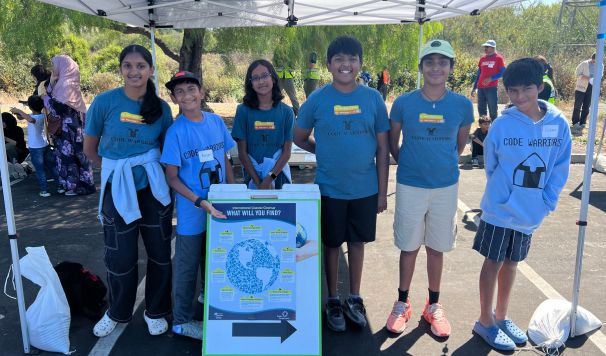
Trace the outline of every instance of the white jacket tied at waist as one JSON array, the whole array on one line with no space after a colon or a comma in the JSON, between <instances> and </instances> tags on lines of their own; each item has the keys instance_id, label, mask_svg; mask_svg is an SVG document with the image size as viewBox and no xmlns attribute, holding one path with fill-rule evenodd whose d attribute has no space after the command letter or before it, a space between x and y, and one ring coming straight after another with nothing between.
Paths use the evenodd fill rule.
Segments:
<instances>
[{"instance_id":1,"label":"white jacket tied at waist","mask_svg":"<svg viewBox=\"0 0 606 356\"><path fill-rule=\"evenodd\" d=\"M99 204L99 215L101 215L104 194L106 185L111 174L113 173L111 185L111 192L116 210L127 224L128 224L142 217L137 198L137 193L132 171L132 167L139 166L143 166L146 172L153 197L165 206L169 205L171 201L170 190L167 184L164 172L159 162L161 155L160 150L156 148L137 156L114 160L103 157L102 161L101 182L101 190Z\"/></svg>"}]
</instances>

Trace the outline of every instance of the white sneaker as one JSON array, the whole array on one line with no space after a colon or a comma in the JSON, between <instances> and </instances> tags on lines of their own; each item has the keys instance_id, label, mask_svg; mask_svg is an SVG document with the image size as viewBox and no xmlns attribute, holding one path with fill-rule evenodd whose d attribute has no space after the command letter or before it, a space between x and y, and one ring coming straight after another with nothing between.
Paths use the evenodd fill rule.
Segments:
<instances>
[{"instance_id":1,"label":"white sneaker","mask_svg":"<svg viewBox=\"0 0 606 356\"><path fill-rule=\"evenodd\" d=\"M173 325L172 329L173 333L179 335L188 337L199 340L203 340L203 322L201 321L192 320L192 321L183 324Z\"/></svg>"},{"instance_id":2,"label":"white sneaker","mask_svg":"<svg viewBox=\"0 0 606 356\"><path fill-rule=\"evenodd\" d=\"M96 324L93 329L93 332L95 336L100 337L104 337L110 334L115 328L117 324L117 322L116 322L109 318L109 317L106 312L102 318Z\"/></svg>"},{"instance_id":3,"label":"white sneaker","mask_svg":"<svg viewBox=\"0 0 606 356\"><path fill-rule=\"evenodd\" d=\"M154 319L148 318L144 311L144 319L147 324L149 333L153 336L160 335L164 333L168 330L168 324L165 318L160 318Z\"/></svg>"}]
</instances>

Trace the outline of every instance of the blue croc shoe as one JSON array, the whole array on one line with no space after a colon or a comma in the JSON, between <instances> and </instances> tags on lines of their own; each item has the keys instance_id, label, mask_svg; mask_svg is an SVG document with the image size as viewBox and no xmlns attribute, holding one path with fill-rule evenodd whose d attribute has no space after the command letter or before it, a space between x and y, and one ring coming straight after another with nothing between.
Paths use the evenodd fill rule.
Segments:
<instances>
[{"instance_id":1,"label":"blue croc shoe","mask_svg":"<svg viewBox=\"0 0 606 356\"><path fill-rule=\"evenodd\" d=\"M512 320L506 319L504 320L496 320L496 324L514 343L519 344L523 344L527 342L528 338L524 331L519 328Z\"/></svg>"},{"instance_id":2,"label":"blue croc shoe","mask_svg":"<svg viewBox=\"0 0 606 356\"><path fill-rule=\"evenodd\" d=\"M477 320L472 330L483 339L487 343L493 348L497 350L506 351L514 350L516 346L512 339L503 332L498 326L494 325L490 327L485 327L478 321Z\"/></svg>"}]
</instances>

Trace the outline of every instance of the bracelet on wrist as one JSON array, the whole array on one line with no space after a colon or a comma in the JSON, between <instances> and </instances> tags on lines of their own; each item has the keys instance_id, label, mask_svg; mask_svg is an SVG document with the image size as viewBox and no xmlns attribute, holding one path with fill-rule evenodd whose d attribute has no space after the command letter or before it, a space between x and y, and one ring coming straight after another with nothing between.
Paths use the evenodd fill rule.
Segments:
<instances>
[{"instance_id":1,"label":"bracelet on wrist","mask_svg":"<svg viewBox=\"0 0 606 356\"><path fill-rule=\"evenodd\" d=\"M201 204L203 200L203 198L199 197L198 197L194 203L194 206L197 208L202 208L201 205Z\"/></svg>"}]
</instances>

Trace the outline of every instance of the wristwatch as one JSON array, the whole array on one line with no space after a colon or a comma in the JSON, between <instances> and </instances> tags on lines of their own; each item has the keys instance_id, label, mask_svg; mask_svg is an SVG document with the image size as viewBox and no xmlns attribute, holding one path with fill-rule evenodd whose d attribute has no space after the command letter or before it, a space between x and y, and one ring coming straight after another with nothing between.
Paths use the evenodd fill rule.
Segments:
<instances>
[{"instance_id":1,"label":"wristwatch","mask_svg":"<svg viewBox=\"0 0 606 356\"><path fill-rule=\"evenodd\" d=\"M269 175L272 179L273 180L274 180L278 177L277 176L272 170L271 172L270 170Z\"/></svg>"},{"instance_id":2,"label":"wristwatch","mask_svg":"<svg viewBox=\"0 0 606 356\"><path fill-rule=\"evenodd\" d=\"M199 197L198 197L194 203L194 206L197 208L201 208L201 204L203 200L203 198Z\"/></svg>"}]
</instances>

